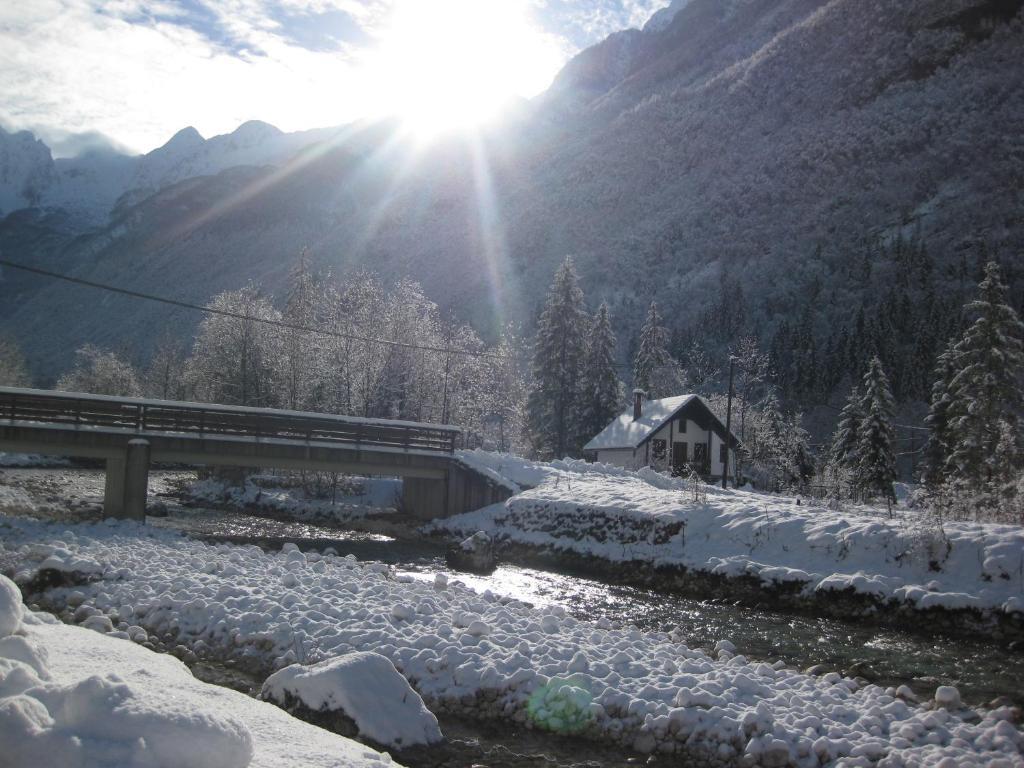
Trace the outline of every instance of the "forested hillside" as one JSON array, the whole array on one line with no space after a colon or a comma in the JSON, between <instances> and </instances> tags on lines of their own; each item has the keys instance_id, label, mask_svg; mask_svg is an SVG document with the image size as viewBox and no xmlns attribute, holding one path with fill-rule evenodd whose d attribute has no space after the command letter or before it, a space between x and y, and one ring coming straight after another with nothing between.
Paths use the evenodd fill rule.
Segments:
<instances>
[{"instance_id":1,"label":"forested hillside","mask_svg":"<svg viewBox=\"0 0 1024 768\"><path fill-rule=\"evenodd\" d=\"M682 362L694 345L719 358L736 339L753 333L774 356L783 396L792 405L809 406L844 390L842 380L861 377L866 359L876 351L890 370L897 399L925 399L935 353L960 325L959 308L979 278L979 263L999 259L1015 306L1020 307L1021 197L1024 186L1024 93L1019 89L1024 30L1019 0L915 0L899 3L858 0L692 0L666 25L629 33L580 54L535 103L473 141L442 142L426 148L397 140L389 124L358 127L339 141L309 148L286 168L239 168L183 181L115 211L109 226L91 233L56 232L47 217L15 214L0 224L0 244L6 257L197 302L253 280L278 295L299 252L307 247L314 263L342 276L352 269L371 268L387 281L414 278L443 311L451 309L491 341L510 319L530 329L558 262L572 254L588 298L607 301L623 362L630 359L650 298L657 298ZM18 337L37 376L45 380L64 369L81 343L126 344L144 359L158 329L169 324L188 337L200 317L153 305L6 273L0 323Z\"/></svg>"}]
</instances>

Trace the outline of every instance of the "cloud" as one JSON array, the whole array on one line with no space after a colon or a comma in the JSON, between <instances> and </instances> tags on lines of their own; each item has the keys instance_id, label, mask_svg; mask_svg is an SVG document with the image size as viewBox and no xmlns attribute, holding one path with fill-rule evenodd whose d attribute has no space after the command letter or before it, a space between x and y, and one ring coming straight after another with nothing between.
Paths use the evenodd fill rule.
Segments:
<instances>
[{"instance_id":1,"label":"cloud","mask_svg":"<svg viewBox=\"0 0 1024 768\"><path fill-rule=\"evenodd\" d=\"M132 149L113 138L97 131L71 132L49 126L30 126L29 129L51 149L51 153L55 158L66 157L73 157L89 152L132 154Z\"/></svg>"},{"instance_id":2,"label":"cloud","mask_svg":"<svg viewBox=\"0 0 1024 768\"><path fill-rule=\"evenodd\" d=\"M22 3L0 3L0 122L19 128L41 127L41 133L59 141L59 135L86 135L112 137L136 151L147 151L162 144L182 125L192 124L206 136L228 132L247 119L261 119L286 130L341 124L366 114L374 94L368 92L364 67L386 31L394 0L159 0L34 0ZM618 28L640 25L665 0L515 0L531 4L531 15L550 52L551 76L532 78L540 89L571 54Z\"/></svg>"},{"instance_id":3,"label":"cloud","mask_svg":"<svg viewBox=\"0 0 1024 768\"><path fill-rule=\"evenodd\" d=\"M17 127L52 125L71 132L96 131L116 138L137 150L146 151L163 143L180 125L193 123L205 136L229 131L245 120L258 117L288 130L341 123L358 116L359 105L343 98L356 75L344 39L329 53L296 45L280 33L281 22L243 2L236 2L236 15L226 5L214 16L204 16L190 8L129 3L105 4L101 10L85 0L37 0L33 3L5 4L0 12L0 119Z\"/></svg>"}]
</instances>

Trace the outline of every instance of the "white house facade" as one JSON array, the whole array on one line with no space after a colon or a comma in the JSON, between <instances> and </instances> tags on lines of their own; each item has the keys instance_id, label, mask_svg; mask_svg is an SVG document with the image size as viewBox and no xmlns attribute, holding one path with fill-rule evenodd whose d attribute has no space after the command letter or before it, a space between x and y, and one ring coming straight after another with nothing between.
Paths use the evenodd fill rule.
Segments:
<instances>
[{"instance_id":1,"label":"white house facade","mask_svg":"<svg viewBox=\"0 0 1024 768\"><path fill-rule=\"evenodd\" d=\"M636 391L633 408L619 416L584 446L584 453L597 461L631 469L649 466L681 475L692 470L705 477L720 478L726 465L727 451L729 472L734 471L738 441L734 434L728 439L726 428L699 396L694 394L644 401L642 392Z\"/></svg>"}]
</instances>

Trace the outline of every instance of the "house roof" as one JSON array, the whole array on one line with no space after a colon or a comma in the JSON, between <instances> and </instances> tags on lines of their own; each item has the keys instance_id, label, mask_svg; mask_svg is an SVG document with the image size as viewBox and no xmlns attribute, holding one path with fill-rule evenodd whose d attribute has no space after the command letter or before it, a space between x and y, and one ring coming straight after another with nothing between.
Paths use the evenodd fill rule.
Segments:
<instances>
[{"instance_id":1,"label":"house roof","mask_svg":"<svg viewBox=\"0 0 1024 768\"><path fill-rule=\"evenodd\" d=\"M595 450L619 448L635 448L665 423L681 408L697 397L694 393L667 398L647 400L642 405L641 418L634 420L632 408L622 413L584 446L584 450Z\"/></svg>"},{"instance_id":2,"label":"house roof","mask_svg":"<svg viewBox=\"0 0 1024 768\"><path fill-rule=\"evenodd\" d=\"M634 420L632 407L624 412L613 421L583 447L583 450L636 449L681 410L692 404L698 404L714 421L724 435L727 430L701 397L695 394L687 394L667 398L648 400L643 403L640 418ZM733 433L732 438L733 445L739 444L738 438Z\"/></svg>"}]
</instances>

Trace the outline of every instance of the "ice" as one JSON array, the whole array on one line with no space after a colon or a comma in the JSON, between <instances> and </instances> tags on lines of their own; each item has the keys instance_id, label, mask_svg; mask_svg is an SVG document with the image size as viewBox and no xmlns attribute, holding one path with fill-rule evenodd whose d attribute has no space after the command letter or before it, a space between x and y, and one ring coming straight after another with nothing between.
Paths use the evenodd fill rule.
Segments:
<instances>
[{"instance_id":1,"label":"ice","mask_svg":"<svg viewBox=\"0 0 1024 768\"><path fill-rule=\"evenodd\" d=\"M437 742L443 739L436 717L427 709L422 700L388 658L375 653L365 652L342 655L309 667L292 665L275 673L266 680L261 694L264 698L284 703L288 694L314 711L339 710L355 721L360 734L379 744L400 748Z\"/></svg>"}]
</instances>

